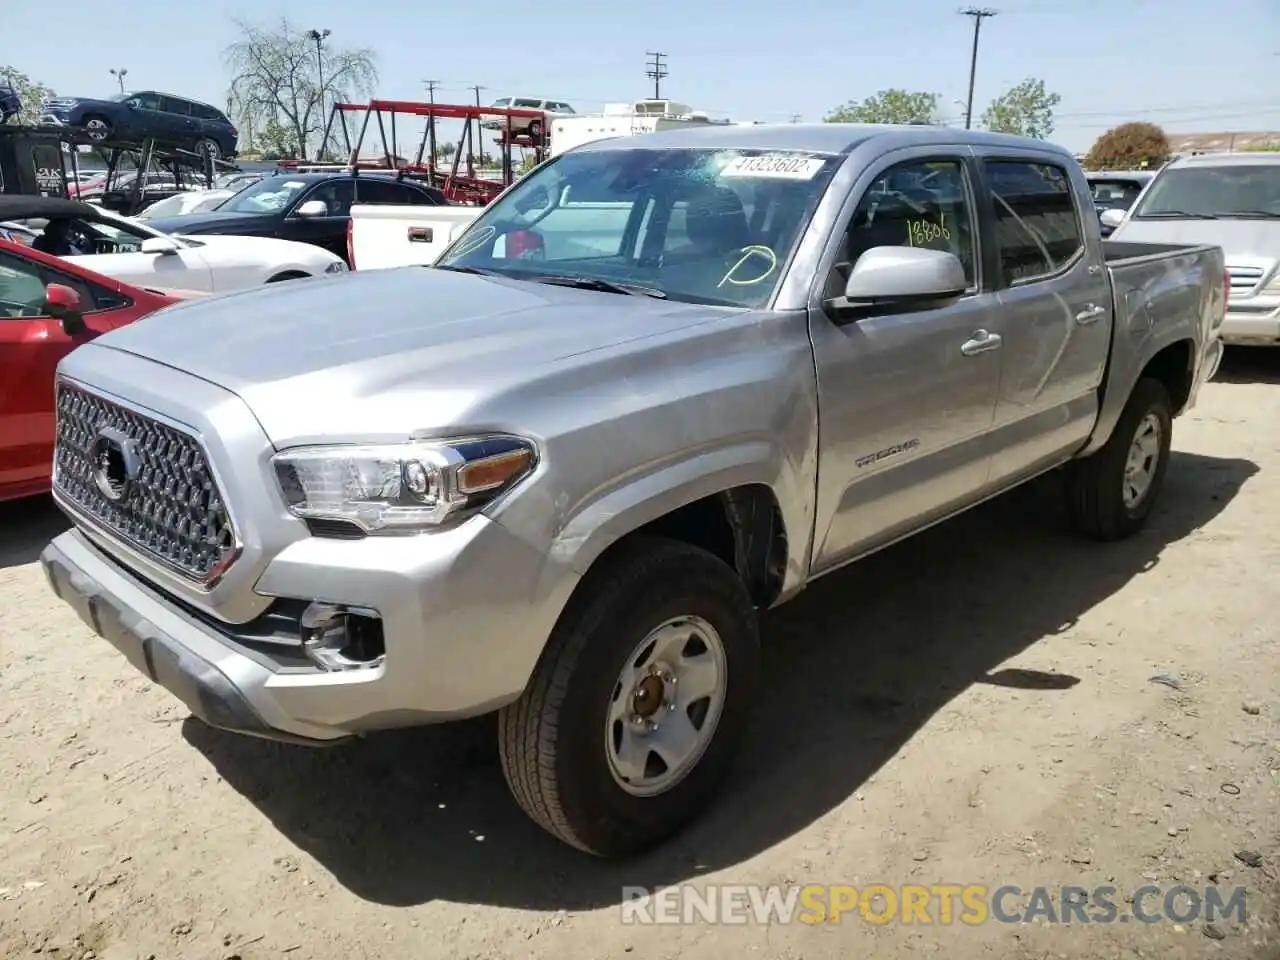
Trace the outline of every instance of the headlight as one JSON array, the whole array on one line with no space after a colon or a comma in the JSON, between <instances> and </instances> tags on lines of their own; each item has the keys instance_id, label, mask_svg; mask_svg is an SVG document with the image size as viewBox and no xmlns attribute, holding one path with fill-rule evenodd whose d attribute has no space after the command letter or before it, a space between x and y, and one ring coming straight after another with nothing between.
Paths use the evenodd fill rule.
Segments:
<instances>
[{"instance_id":1,"label":"headlight","mask_svg":"<svg viewBox=\"0 0 1280 960\"><path fill-rule=\"evenodd\" d=\"M291 512L300 518L348 521L370 533L420 530L475 511L515 486L532 472L538 460L533 443L517 437L495 436L471 439L372 446L336 446L301 448L281 453L272 459L279 485Z\"/></svg>"},{"instance_id":2,"label":"headlight","mask_svg":"<svg viewBox=\"0 0 1280 960\"><path fill-rule=\"evenodd\" d=\"M335 274L349 272L346 263L342 261L337 261L327 265L324 272L327 274Z\"/></svg>"}]
</instances>

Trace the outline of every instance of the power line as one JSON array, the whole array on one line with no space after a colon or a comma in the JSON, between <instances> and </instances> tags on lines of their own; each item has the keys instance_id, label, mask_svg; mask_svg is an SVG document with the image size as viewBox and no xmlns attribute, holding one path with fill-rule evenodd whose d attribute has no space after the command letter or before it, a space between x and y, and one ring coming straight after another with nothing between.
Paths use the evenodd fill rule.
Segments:
<instances>
[{"instance_id":1,"label":"power line","mask_svg":"<svg viewBox=\"0 0 1280 960\"><path fill-rule=\"evenodd\" d=\"M441 82L437 80L422 80L423 85L426 87L426 91L430 102L435 103L435 89L440 86Z\"/></svg>"},{"instance_id":2,"label":"power line","mask_svg":"<svg viewBox=\"0 0 1280 960\"><path fill-rule=\"evenodd\" d=\"M974 91L979 43L980 30L983 20L995 16L997 11L986 8L969 7L960 11L961 15L973 18L973 36L968 88L965 116L965 128L970 129L972 120Z\"/></svg>"},{"instance_id":3,"label":"power line","mask_svg":"<svg viewBox=\"0 0 1280 960\"><path fill-rule=\"evenodd\" d=\"M646 76L654 81L654 99L661 99L661 81L669 75L669 71L662 61L667 57L666 53L660 52L646 51L646 55L652 58L647 64Z\"/></svg>"}]
</instances>

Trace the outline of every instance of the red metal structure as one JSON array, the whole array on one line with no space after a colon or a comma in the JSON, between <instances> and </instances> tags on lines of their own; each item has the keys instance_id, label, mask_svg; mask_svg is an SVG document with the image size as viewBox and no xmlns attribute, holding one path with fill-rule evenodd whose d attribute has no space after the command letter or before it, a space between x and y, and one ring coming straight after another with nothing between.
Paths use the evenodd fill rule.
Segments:
<instances>
[{"instance_id":1,"label":"red metal structure","mask_svg":"<svg viewBox=\"0 0 1280 960\"><path fill-rule=\"evenodd\" d=\"M349 158L344 168L354 170L393 171L402 176L421 177L442 190L451 202L470 205L485 205L514 181L511 148L529 143L539 164L546 158L546 142L533 143L526 137L512 136L512 119L546 120L544 114L536 110L375 99L366 104L334 103L324 134L325 144L336 134L335 123L340 127L342 142ZM506 119L506 129L498 132L497 140L501 154L501 181L477 177L476 157L483 154L478 142L481 121L486 118ZM463 135L458 138L452 165L444 171L436 164L437 120L461 120L465 122ZM401 156L398 149L396 122L398 116L425 118L426 125L412 161ZM381 141L381 156L378 160L359 159L371 124L375 122ZM353 140L352 135L354 124L348 125L347 114L363 114Z\"/></svg>"}]
</instances>

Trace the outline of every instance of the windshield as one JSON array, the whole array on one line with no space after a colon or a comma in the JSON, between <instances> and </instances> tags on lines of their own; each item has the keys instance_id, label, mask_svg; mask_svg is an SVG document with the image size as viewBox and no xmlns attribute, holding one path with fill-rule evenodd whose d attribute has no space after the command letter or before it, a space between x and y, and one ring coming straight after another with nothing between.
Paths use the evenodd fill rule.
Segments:
<instances>
[{"instance_id":1,"label":"windshield","mask_svg":"<svg viewBox=\"0 0 1280 960\"><path fill-rule=\"evenodd\" d=\"M308 182L285 177L269 177L247 187L218 207L218 212L231 212L243 214L271 214L281 212L308 186Z\"/></svg>"},{"instance_id":2,"label":"windshield","mask_svg":"<svg viewBox=\"0 0 1280 960\"><path fill-rule=\"evenodd\" d=\"M1140 205L1134 212L1135 219L1170 217L1202 217L1221 218L1280 217L1280 164L1233 164L1213 167L1190 167L1167 169L1157 177Z\"/></svg>"},{"instance_id":3,"label":"windshield","mask_svg":"<svg viewBox=\"0 0 1280 960\"><path fill-rule=\"evenodd\" d=\"M1144 186L1142 182L1129 179L1091 179L1090 183L1094 203L1101 207L1127 209L1134 201Z\"/></svg>"},{"instance_id":4,"label":"windshield","mask_svg":"<svg viewBox=\"0 0 1280 960\"><path fill-rule=\"evenodd\" d=\"M180 194L155 202L137 215L137 219L156 219L179 215L183 212L183 208L186 198Z\"/></svg>"},{"instance_id":5,"label":"windshield","mask_svg":"<svg viewBox=\"0 0 1280 960\"><path fill-rule=\"evenodd\" d=\"M673 300L750 307L764 306L779 283L785 264L841 158L831 154L723 149L631 149L567 153L540 167L487 209L437 263L437 267L494 271L519 279L567 278L630 285Z\"/></svg>"}]
</instances>

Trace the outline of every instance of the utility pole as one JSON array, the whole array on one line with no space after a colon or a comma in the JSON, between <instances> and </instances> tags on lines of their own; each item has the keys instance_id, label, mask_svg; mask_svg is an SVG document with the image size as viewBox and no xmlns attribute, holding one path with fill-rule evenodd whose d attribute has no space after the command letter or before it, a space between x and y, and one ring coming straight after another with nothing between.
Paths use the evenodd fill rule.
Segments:
<instances>
[{"instance_id":1,"label":"utility pole","mask_svg":"<svg viewBox=\"0 0 1280 960\"><path fill-rule=\"evenodd\" d=\"M986 8L969 7L960 11L961 15L973 18L973 36L970 71L965 117L965 129L971 129L971 125L973 110L973 103L980 30L983 19L996 16L997 11Z\"/></svg>"},{"instance_id":2,"label":"utility pole","mask_svg":"<svg viewBox=\"0 0 1280 960\"><path fill-rule=\"evenodd\" d=\"M794 113L790 115L790 122L793 124L799 124L802 118L802 114Z\"/></svg>"},{"instance_id":3,"label":"utility pole","mask_svg":"<svg viewBox=\"0 0 1280 960\"><path fill-rule=\"evenodd\" d=\"M119 84L121 94L125 93L125 78L129 71L127 68L113 68L109 70L111 75L115 76Z\"/></svg>"},{"instance_id":4,"label":"utility pole","mask_svg":"<svg viewBox=\"0 0 1280 960\"><path fill-rule=\"evenodd\" d=\"M661 52L646 51L646 55L652 58L647 64L646 76L654 81L654 99L661 99L661 81L670 74L663 62L667 55Z\"/></svg>"},{"instance_id":5,"label":"utility pole","mask_svg":"<svg viewBox=\"0 0 1280 960\"><path fill-rule=\"evenodd\" d=\"M480 119L477 115L475 119L475 138L473 141L473 147L478 147L480 156L482 165L484 161L484 149L481 141L482 131L480 124ZM481 85L477 84L472 86L475 96L475 103L477 108L481 107L481 91L488 88ZM473 171L469 169L468 176L474 176ZM468 120L468 133L470 130L471 121ZM474 151L469 151L469 154Z\"/></svg>"},{"instance_id":6,"label":"utility pole","mask_svg":"<svg viewBox=\"0 0 1280 960\"><path fill-rule=\"evenodd\" d=\"M433 170L437 159L437 145L435 121L435 116L429 116L427 122L428 141L430 154L428 164ZM430 104L435 104L434 91L441 81L430 79L421 81L425 86Z\"/></svg>"},{"instance_id":7,"label":"utility pole","mask_svg":"<svg viewBox=\"0 0 1280 960\"><path fill-rule=\"evenodd\" d=\"M324 151L327 146L328 121L324 114L324 107L325 89L323 67L322 45L324 41L332 32L328 29L317 30L312 28L307 35L315 44L317 57L319 89L319 101L318 106L321 117L321 121L324 125L321 143L318 150L316 159L320 162L323 158Z\"/></svg>"}]
</instances>

